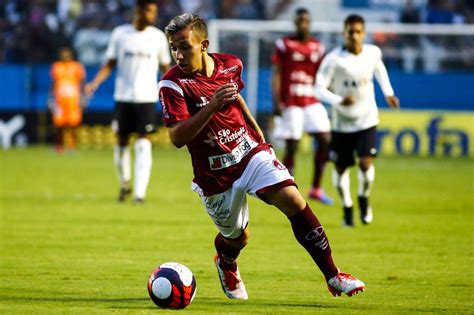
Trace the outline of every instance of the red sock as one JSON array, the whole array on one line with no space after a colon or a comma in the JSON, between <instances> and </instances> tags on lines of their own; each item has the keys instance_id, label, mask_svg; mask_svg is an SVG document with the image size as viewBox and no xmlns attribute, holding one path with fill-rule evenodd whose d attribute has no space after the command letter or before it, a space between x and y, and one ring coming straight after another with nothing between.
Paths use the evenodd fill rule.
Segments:
<instances>
[{"instance_id":1,"label":"red sock","mask_svg":"<svg viewBox=\"0 0 474 315\"><path fill-rule=\"evenodd\" d=\"M318 188L321 186L322 178L327 159L328 152L318 148L314 155L314 164L313 171L314 169L312 187Z\"/></svg>"},{"instance_id":2,"label":"red sock","mask_svg":"<svg viewBox=\"0 0 474 315\"><path fill-rule=\"evenodd\" d=\"M294 158L286 156L285 156L283 160L283 163L290 173L292 176L294 173Z\"/></svg>"},{"instance_id":3,"label":"red sock","mask_svg":"<svg viewBox=\"0 0 474 315\"><path fill-rule=\"evenodd\" d=\"M338 270L333 261L331 253L331 249L323 227L308 205L306 205L305 209L293 216L289 218L295 236L298 241L307 251L311 256L327 280L338 274Z\"/></svg>"},{"instance_id":4,"label":"red sock","mask_svg":"<svg viewBox=\"0 0 474 315\"><path fill-rule=\"evenodd\" d=\"M215 248L216 248L220 263L219 265L223 268L227 270L236 271L237 267L236 260L240 252L240 250L230 246L224 240L224 238L221 233L218 233L215 239Z\"/></svg>"}]
</instances>

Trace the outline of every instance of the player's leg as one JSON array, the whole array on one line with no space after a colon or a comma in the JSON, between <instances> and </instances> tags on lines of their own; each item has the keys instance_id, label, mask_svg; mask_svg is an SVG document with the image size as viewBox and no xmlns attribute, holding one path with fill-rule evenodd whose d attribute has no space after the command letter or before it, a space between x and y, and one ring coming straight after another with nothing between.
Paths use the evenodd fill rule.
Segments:
<instances>
[{"instance_id":1,"label":"player's leg","mask_svg":"<svg viewBox=\"0 0 474 315\"><path fill-rule=\"evenodd\" d=\"M296 153L298 149L299 140L288 139L286 140L285 141L285 151L284 155L283 160L284 165L286 166L291 175L294 175L295 160Z\"/></svg>"},{"instance_id":2,"label":"player's leg","mask_svg":"<svg viewBox=\"0 0 474 315\"><path fill-rule=\"evenodd\" d=\"M313 259L323 274L327 282L329 291L335 296L339 296L344 293L350 296L364 290L366 285L363 282L348 274L340 272L333 260L330 245L323 226L299 192L295 186L287 186L265 193L264 198L270 203L274 205L282 211L288 218L291 224L295 238L303 246Z\"/></svg>"},{"instance_id":3,"label":"player's leg","mask_svg":"<svg viewBox=\"0 0 474 315\"><path fill-rule=\"evenodd\" d=\"M55 128L55 148L54 146L55 152L59 154L63 152L64 148L64 131L65 121L64 114L62 109L58 104L54 111L52 116L53 122L53 124Z\"/></svg>"},{"instance_id":4,"label":"player's leg","mask_svg":"<svg viewBox=\"0 0 474 315\"><path fill-rule=\"evenodd\" d=\"M360 217L363 224L370 224L373 220L373 211L369 203L369 197L375 178L375 169L373 164L373 160L376 155L376 128L374 127L360 132L357 142L357 153L359 157L358 170L358 200L360 211Z\"/></svg>"},{"instance_id":5,"label":"player's leg","mask_svg":"<svg viewBox=\"0 0 474 315\"><path fill-rule=\"evenodd\" d=\"M325 132L323 133L318 133L314 134L314 138L318 145L314 144L315 148L313 160L313 174L312 185L308 194L309 198L317 200L326 205L332 205L335 201L327 195L322 187L322 181L324 170L328 160L329 147L330 141L330 132Z\"/></svg>"},{"instance_id":6,"label":"player's leg","mask_svg":"<svg viewBox=\"0 0 474 315\"><path fill-rule=\"evenodd\" d=\"M120 185L118 201L121 202L125 201L132 191L130 184L131 176L131 156L128 144L130 131L129 120L133 115L128 107L131 104L117 102L115 107L114 118L112 122L112 127L116 134L117 142L114 148L114 160Z\"/></svg>"},{"instance_id":7,"label":"player's leg","mask_svg":"<svg viewBox=\"0 0 474 315\"><path fill-rule=\"evenodd\" d=\"M76 133L78 125L81 123L82 119L82 114L78 106L77 107L72 105L73 106L70 106L66 112L67 113L66 118L67 116L67 126L65 130L65 131L67 135L66 140L67 138L66 146L67 150L72 151L74 151L76 147L77 139L77 133Z\"/></svg>"},{"instance_id":8,"label":"player's leg","mask_svg":"<svg viewBox=\"0 0 474 315\"><path fill-rule=\"evenodd\" d=\"M277 128L281 129L277 132L281 138L285 140L285 151L283 159L283 163L289 171L291 175L294 175L295 161L296 154L298 149L299 140L302 138L304 129L303 127L304 117L304 113L302 108L295 106L291 106L284 109L281 118L281 122L279 127Z\"/></svg>"},{"instance_id":9,"label":"player's leg","mask_svg":"<svg viewBox=\"0 0 474 315\"><path fill-rule=\"evenodd\" d=\"M324 275L327 281L331 292L336 295L340 295L341 291L351 295L364 289L364 284L360 281L348 275L342 274L335 265L332 258L330 246L323 227L304 199L299 192L293 179L287 170L276 158L272 151L262 151L255 155L248 164L241 178L246 180L245 186L250 194L258 197L268 203L274 205L286 215L290 222L295 236L297 240L306 250L311 256Z\"/></svg>"},{"instance_id":10,"label":"player's leg","mask_svg":"<svg viewBox=\"0 0 474 315\"><path fill-rule=\"evenodd\" d=\"M324 191L321 185L324 171L328 158L329 147L331 135L330 132L330 121L326 110L320 102L315 104L304 107L304 130L313 137L313 147L314 151L313 164L313 172L312 185L308 194L309 198L317 200L326 205L332 205L333 201Z\"/></svg>"},{"instance_id":11,"label":"player's leg","mask_svg":"<svg viewBox=\"0 0 474 315\"><path fill-rule=\"evenodd\" d=\"M79 126L82 122L82 111L79 106L76 107L72 113L71 117L70 126L70 149L75 150L77 145L77 130Z\"/></svg>"},{"instance_id":12,"label":"player's leg","mask_svg":"<svg viewBox=\"0 0 474 315\"><path fill-rule=\"evenodd\" d=\"M237 263L237 259L242 249L247 245L249 237L248 216L248 208L245 190L241 188L242 179L238 179L230 189L222 193L210 196L205 196L201 188L195 183L192 184L192 189L199 195L204 206L208 214L215 224L219 231L214 242L217 253L214 258L215 263L221 285L226 296L233 299L247 299L248 295L243 281L242 281Z\"/></svg>"},{"instance_id":13,"label":"player's leg","mask_svg":"<svg viewBox=\"0 0 474 315\"><path fill-rule=\"evenodd\" d=\"M343 206L343 226L348 227L354 227L353 214L353 203L350 190L350 180L349 167L355 164L354 153L355 143L353 134L349 134L336 132L332 132L332 141L330 147L330 159L334 162L335 166L332 176L332 181L334 186L337 190Z\"/></svg>"},{"instance_id":14,"label":"player's leg","mask_svg":"<svg viewBox=\"0 0 474 315\"><path fill-rule=\"evenodd\" d=\"M145 103L141 104L133 104L137 115L137 121L136 130L138 133L138 137L135 143L134 149L135 149L134 200L136 203L140 203L144 202L152 168L152 144L149 135L156 130L155 115L156 117L155 108L156 104L152 103Z\"/></svg>"}]
</instances>

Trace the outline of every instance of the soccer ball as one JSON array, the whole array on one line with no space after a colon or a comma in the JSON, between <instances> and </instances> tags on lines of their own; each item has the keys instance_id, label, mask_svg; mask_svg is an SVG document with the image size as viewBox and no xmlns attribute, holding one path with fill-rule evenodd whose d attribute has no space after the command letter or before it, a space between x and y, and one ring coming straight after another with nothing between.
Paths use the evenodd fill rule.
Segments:
<instances>
[{"instance_id":1,"label":"soccer ball","mask_svg":"<svg viewBox=\"0 0 474 315\"><path fill-rule=\"evenodd\" d=\"M148 281L148 290L151 300L158 306L163 308L180 309L184 308L192 302L196 293L196 283L195 278L190 269L180 263L172 262L168 262L161 265L152 272Z\"/></svg>"}]
</instances>

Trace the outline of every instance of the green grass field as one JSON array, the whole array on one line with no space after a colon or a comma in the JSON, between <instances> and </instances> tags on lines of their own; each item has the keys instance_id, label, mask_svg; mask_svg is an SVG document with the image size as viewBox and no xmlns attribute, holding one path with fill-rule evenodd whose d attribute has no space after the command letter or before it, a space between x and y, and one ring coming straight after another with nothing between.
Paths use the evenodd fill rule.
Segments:
<instances>
[{"instance_id":1,"label":"green grass field","mask_svg":"<svg viewBox=\"0 0 474 315\"><path fill-rule=\"evenodd\" d=\"M335 260L340 268L356 275L367 283L367 292L351 297L332 298L321 275L308 255L293 237L289 223L278 210L250 197L250 215L251 241L239 258L240 269L249 293L249 301L229 301L222 292L212 260L214 253L213 240L217 231L190 187L192 173L187 150L154 148L154 167L146 205L136 206L131 203L119 204L115 201L118 192L111 150L85 150L73 155L58 156L45 147L0 151L0 313L11 314L102 314L106 313L173 314L177 311L160 310L149 300L146 285L149 274L160 262L175 261L185 264L194 272L198 287L196 299L184 312L191 314L309 314L320 313L343 314L453 313L472 314L474 310L474 261L473 256L474 164L472 159L380 158L376 161L376 182L373 193L374 223L368 227L359 225L354 229L342 229L340 205L325 207L311 201L313 209L324 224L331 243ZM296 177L302 191L306 192L309 184L310 155L299 155ZM330 165L325 180L328 192L336 198L335 190L330 186ZM357 184L354 169L351 174L354 195Z\"/></svg>"}]
</instances>

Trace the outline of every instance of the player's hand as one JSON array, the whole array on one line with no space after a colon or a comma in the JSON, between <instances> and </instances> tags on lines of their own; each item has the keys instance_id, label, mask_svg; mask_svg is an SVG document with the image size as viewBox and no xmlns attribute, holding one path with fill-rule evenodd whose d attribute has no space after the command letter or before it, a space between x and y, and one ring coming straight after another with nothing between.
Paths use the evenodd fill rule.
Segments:
<instances>
[{"instance_id":1,"label":"player's hand","mask_svg":"<svg viewBox=\"0 0 474 315\"><path fill-rule=\"evenodd\" d=\"M395 96L388 96L387 98L386 96L386 101L389 105L390 107L395 108L400 108L400 103L399 99Z\"/></svg>"},{"instance_id":2,"label":"player's hand","mask_svg":"<svg viewBox=\"0 0 474 315\"><path fill-rule=\"evenodd\" d=\"M97 89L98 87L94 82L90 82L84 86L84 92L87 97L92 97L94 93Z\"/></svg>"},{"instance_id":3,"label":"player's hand","mask_svg":"<svg viewBox=\"0 0 474 315\"><path fill-rule=\"evenodd\" d=\"M348 96L344 97L341 103L341 105L345 106L349 106L354 104L355 102L355 98L352 96Z\"/></svg>"},{"instance_id":4,"label":"player's hand","mask_svg":"<svg viewBox=\"0 0 474 315\"><path fill-rule=\"evenodd\" d=\"M212 108L215 112L219 110L225 105L237 99L238 94L237 91L237 85L234 83L228 83L216 89L212 97L208 106Z\"/></svg>"}]
</instances>

